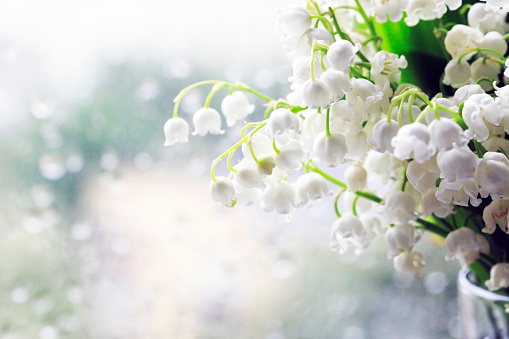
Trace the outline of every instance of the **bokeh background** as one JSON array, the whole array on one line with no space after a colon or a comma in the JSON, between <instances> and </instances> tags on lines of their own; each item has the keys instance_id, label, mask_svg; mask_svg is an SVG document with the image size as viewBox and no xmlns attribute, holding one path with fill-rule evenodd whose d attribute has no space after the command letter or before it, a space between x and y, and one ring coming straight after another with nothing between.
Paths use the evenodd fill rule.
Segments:
<instances>
[{"instance_id":1,"label":"bokeh background","mask_svg":"<svg viewBox=\"0 0 509 339\"><path fill-rule=\"evenodd\" d=\"M394 272L382 239L359 257L350 252L341 256L329 250L329 228L335 218L331 200L321 202L310 210L297 212L291 221L255 206L227 209L214 203L208 195L210 161L235 141L239 131L235 127L224 136L192 137L188 144L165 148L162 127L171 114L173 98L182 87L204 79L240 80L276 98L288 93L291 68L280 46L275 31L276 8L296 3L289 0L268 1L80 0L0 0L0 339L29 338L357 338L458 338L455 280L458 264L444 262L445 252L440 241L427 239L417 247L425 253L427 264L421 279ZM191 114L203 104L207 88L192 90L181 105L181 115L190 121ZM260 105L250 119L260 118L264 111ZM219 108L221 94L212 103Z\"/></svg>"}]
</instances>

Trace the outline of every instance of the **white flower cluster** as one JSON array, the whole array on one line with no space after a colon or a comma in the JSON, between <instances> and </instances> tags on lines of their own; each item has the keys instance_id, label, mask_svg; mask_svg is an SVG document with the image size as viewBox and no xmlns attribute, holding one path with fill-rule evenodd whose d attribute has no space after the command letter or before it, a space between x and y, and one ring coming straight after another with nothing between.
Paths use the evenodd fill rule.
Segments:
<instances>
[{"instance_id":1,"label":"white flower cluster","mask_svg":"<svg viewBox=\"0 0 509 339\"><path fill-rule=\"evenodd\" d=\"M473 5L468 12L468 25L453 25L445 36L445 48L452 58L444 70L444 84L457 88L452 96L442 92L431 98L414 85L400 83L403 70L408 66L406 57L379 49L372 21L400 20L405 12L407 25L443 16L447 7L457 9L462 1L372 0L365 3L348 1L333 5L309 1L307 7L295 7L279 12L278 28L283 46L292 63L291 92L286 99L273 100L240 83L204 82L215 85L209 98L222 87L239 90L225 96L221 106L228 127L245 118L254 111L243 91L247 91L269 102L265 120L247 124L242 131L241 139L213 162L210 190L213 199L229 207L239 203L248 205L258 202L268 211L291 215L296 208L306 208L328 195L335 194L338 218L331 228L331 248L342 253L352 248L358 253L364 251L376 236L383 235L389 247L388 253L398 271L409 271L418 277L424 264L423 255L414 248L424 229L446 238L447 260L457 259L462 265L469 265L493 252L485 235L508 232L509 190L509 140L509 86L501 87L492 84L499 81L504 73L507 46L504 35L509 31L504 12L490 10L494 6L505 9L506 3L492 1ZM222 134L220 113L209 107L208 101L194 116L195 134ZM166 145L187 141L190 126L176 115L178 104L189 88L177 95L174 117L165 124ZM482 205L483 231L450 222L456 213L463 215L461 221L468 224L467 212ZM490 289L509 286L509 270L504 268L491 275ZM214 177L214 166L225 158L231 171L228 176ZM321 168L334 168L346 162L351 163L341 180ZM236 165L229 161L238 148L244 157ZM350 11L355 7L367 25L360 25ZM376 191L367 186L384 187ZM338 190L330 189L330 184L336 185Z\"/></svg>"}]
</instances>

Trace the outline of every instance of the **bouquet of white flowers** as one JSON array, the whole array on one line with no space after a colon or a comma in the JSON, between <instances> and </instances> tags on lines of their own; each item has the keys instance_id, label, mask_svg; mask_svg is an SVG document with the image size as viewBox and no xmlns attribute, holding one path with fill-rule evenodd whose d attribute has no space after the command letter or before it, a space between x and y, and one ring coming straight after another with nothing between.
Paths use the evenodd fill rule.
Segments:
<instances>
[{"instance_id":1,"label":"bouquet of white flowers","mask_svg":"<svg viewBox=\"0 0 509 339\"><path fill-rule=\"evenodd\" d=\"M396 271L411 271L417 278L425 264L421 253L414 248L424 230L445 238L446 260L457 259L463 267L468 265L491 291L509 287L508 228L509 193L509 86L504 86L509 70L506 59L509 25L506 20L509 0L490 0L464 5L460 0L345 0L317 1L310 0L303 6L279 10L277 24L283 47L293 65L293 75L289 78L291 91L286 98L274 99L243 84L220 81L203 81L184 88L175 99L174 115L165 124L166 145L188 141L189 124L178 116L180 101L194 87L212 85L204 106L193 115L194 135L222 134L223 116L210 106L211 100L222 87L230 90L221 103L221 111L229 127L245 119L254 109L245 93L251 93L267 102L263 121L245 123L238 141L212 162L210 192L213 199L231 208L237 203L250 204L260 202L265 210L289 215L297 208L308 207L321 198L332 195L337 219L331 227L331 249L342 253L353 247L357 254L367 249L375 236L384 236ZM351 164L340 179L331 169L346 162ZM220 161L226 162L230 173L216 176L215 168ZM232 157L238 150L244 157L237 163L232 163Z\"/></svg>"}]
</instances>

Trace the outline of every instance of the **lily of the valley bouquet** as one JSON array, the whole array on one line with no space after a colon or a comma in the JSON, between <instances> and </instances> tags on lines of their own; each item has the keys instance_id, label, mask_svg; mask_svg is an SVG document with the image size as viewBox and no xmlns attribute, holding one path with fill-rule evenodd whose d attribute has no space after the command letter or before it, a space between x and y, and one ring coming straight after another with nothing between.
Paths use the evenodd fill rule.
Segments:
<instances>
[{"instance_id":1,"label":"lily of the valley bouquet","mask_svg":"<svg viewBox=\"0 0 509 339\"><path fill-rule=\"evenodd\" d=\"M238 141L212 161L210 191L213 199L228 207L238 204L260 203L265 210L289 215L298 208L306 208L328 195L338 217L331 227L331 249L342 253L352 248L358 253L367 249L375 237L384 236L388 246L388 255L398 272L410 271L418 278L425 263L423 256L415 247L424 230L443 237L447 251L446 260L458 259L462 266L469 266L491 291L509 287L508 226L509 194L509 86L505 86L509 72L506 56L509 25L506 20L509 0L490 0L469 4L456 0L355 0L310 1L305 6L279 10L277 24L283 47L292 64L291 91L286 98L272 98L243 84L220 81L205 81L188 86L176 97L173 117L165 123L166 145L188 141L189 123L178 115L180 102L190 89L200 86L210 86L211 90L202 108L193 115L194 135L223 134L223 125L244 124ZM265 100L265 115L262 121L246 122L246 117L254 111L246 92ZM210 106L211 100L221 89L225 89L220 111ZM215 173L218 162L227 163L229 173ZM235 153L244 156L239 162L231 160ZM346 162L351 165L343 172L334 167L344 168Z\"/></svg>"}]
</instances>

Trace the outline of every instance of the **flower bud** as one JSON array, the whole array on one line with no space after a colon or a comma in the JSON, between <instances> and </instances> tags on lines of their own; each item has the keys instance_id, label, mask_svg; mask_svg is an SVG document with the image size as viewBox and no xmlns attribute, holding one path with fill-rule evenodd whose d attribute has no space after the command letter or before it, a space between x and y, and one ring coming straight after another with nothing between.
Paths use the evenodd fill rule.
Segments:
<instances>
[{"instance_id":1,"label":"flower bud","mask_svg":"<svg viewBox=\"0 0 509 339\"><path fill-rule=\"evenodd\" d=\"M344 178L346 184L349 190L354 192L363 190L366 188L367 176L367 171L361 166L352 165L345 171Z\"/></svg>"},{"instance_id":2,"label":"flower bud","mask_svg":"<svg viewBox=\"0 0 509 339\"><path fill-rule=\"evenodd\" d=\"M227 207L233 207L236 203L236 194L233 183L225 177L216 177L216 180L213 180L210 182L209 189L210 194L214 200L221 203Z\"/></svg>"}]
</instances>

